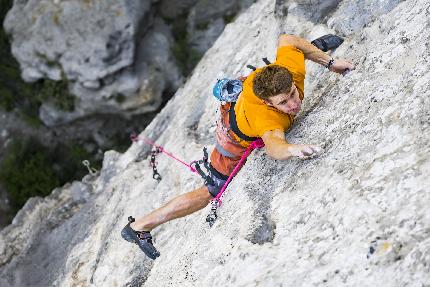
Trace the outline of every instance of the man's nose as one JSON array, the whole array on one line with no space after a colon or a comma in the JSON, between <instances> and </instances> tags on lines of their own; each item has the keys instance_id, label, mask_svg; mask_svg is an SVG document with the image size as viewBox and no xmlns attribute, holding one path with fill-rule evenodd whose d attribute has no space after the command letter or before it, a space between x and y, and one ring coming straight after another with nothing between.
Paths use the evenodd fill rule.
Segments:
<instances>
[{"instance_id":1,"label":"man's nose","mask_svg":"<svg viewBox=\"0 0 430 287\"><path fill-rule=\"evenodd\" d=\"M299 108L301 106L300 102L295 102L291 104L290 108L295 109Z\"/></svg>"}]
</instances>

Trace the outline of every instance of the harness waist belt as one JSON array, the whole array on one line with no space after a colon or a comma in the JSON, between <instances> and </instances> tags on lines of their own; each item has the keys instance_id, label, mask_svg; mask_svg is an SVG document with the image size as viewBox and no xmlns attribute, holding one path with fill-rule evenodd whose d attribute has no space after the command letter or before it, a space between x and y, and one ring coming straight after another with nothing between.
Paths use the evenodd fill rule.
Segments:
<instances>
[{"instance_id":1,"label":"harness waist belt","mask_svg":"<svg viewBox=\"0 0 430 287\"><path fill-rule=\"evenodd\" d=\"M225 149L223 148L221 144L217 141L216 144L215 148L219 151L218 152L224 156L231 158L233 158L237 157L237 156L229 152Z\"/></svg>"},{"instance_id":2,"label":"harness waist belt","mask_svg":"<svg viewBox=\"0 0 430 287\"><path fill-rule=\"evenodd\" d=\"M210 172L218 178L222 180L226 180L228 179L228 175L225 175L217 171L212 165L211 163L209 166L209 168Z\"/></svg>"}]
</instances>

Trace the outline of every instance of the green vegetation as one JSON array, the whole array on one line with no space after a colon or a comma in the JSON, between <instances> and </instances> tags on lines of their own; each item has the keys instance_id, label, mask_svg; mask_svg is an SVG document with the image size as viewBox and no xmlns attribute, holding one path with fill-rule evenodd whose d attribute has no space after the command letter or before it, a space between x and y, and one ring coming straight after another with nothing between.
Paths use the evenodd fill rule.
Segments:
<instances>
[{"instance_id":1,"label":"green vegetation","mask_svg":"<svg viewBox=\"0 0 430 287\"><path fill-rule=\"evenodd\" d=\"M11 147L1 165L0 174L0 180L7 190L11 201L12 208L17 211L23 206L29 197L34 196L45 196L51 192L53 188L59 185L59 181L55 175L54 171L50 164L50 159L45 149L31 140L26 142L15 142Z\"/></svg>"},{"instance_id":2,"label":"green vegetation","mask_svg":"<svg viewBox=\"0 0 430 287\"><path fill-rule=\"evenodd\" d=\"M82 164L82 160L86 159L91 162L91 166L100 169L101 161L95 150L93 155L88 152L81 143L73 142L48 148L33 138L23 138L12 142L4 153L4 157L0 164L0 183L6 190L11 203L13 215L23 206L29 197L38 196L47 196L54 188L76 179L80 179L89 172ZM68 92L69 83L63 74L61 81L43 80L30 84L22 81L19 64L12 55L8 36L0 26L0 109L17 114L31 126L36 128L41 125L38 114L41 104L48 102L60 109L72 112L75 106L76 97ZM7 12L11 9L14 0L5 0L0 2L0 23L3 23ZM56 61L45 58L46 64L51 67L60 67ZM119 94L116 101L124 100ZM10 216L2 214L1 216ZM88 143L93 146L97 145Z\"/></svg>"},{"instance_id":3,"label":"green vegetation","mask_svg":"<svg viewBox=\"0 0 430 287\"><path fill-rule=\"evenodd\" d=\"M201 30L206 30L208 28L209 24L209 22L208 21L204 21L204 22L196 24L196 29Z\"/></svg>"},{"instance_id":4,"label":"green vegetation","mask_svg":"<svg viewBox=\"0 0 430 287\"><path fill-rule=\"evenodd\" d=\"M46 80L46 79L39 83L38 91L37 96L38 99L41 103L46 101L53 103L54 106L61 110L70 112L74 110L75 106L75 96L68 91L68 81L63 74L61 81Z\"/></svg>"},{"instance_id":5,"label":"green vegetation","mask_svg":"<svg viewBox=\"0 0 430 287\"><path fill-rule=\"evenodd\" d=\"M7 111L11 111L13 108L13 101L14 101L12 92L9 90L5 88L0 86L0 106L1 106Z\"/></svg>"},{"instance_id":6,"label":"green vegetation","mask_svg":"<svg viewBox=\"0 0 430 287\"><path fill-rule=\"evenodd\" d=\"M181 70L182 74L186 76L190 74L199 61L201 59L202 55L192 48L190 48L188 43L187 38L183 39L177 40L173 47L172 51L175 58L177 64Z\"/></svg>"},{"instance_id":7,"label":"green vegetation","mask_svg":"<svg viewBox=\"0 0 430 287\"><path fill-rule=\"evenodd\" d=\"M66 146L58 146L54 149L50 150L34 139L14 141L11 145L7 152L5 157L0 166L0 182L7 189L11 204L14 212L16 212L24 205L28 198L36 196L45 196L51 193L54 188L62 185L74 179L83 177L87 172L86 168L82 164L82 160L87 159L94 162L93 157L86 151L82 145L75 143L71 143ZM100 163L96 163L96 168L99 168Z\"/></svg>"},{"instance_id":8,"label":"green vegetation","mask_svg":"<svg viewBox=\"0 0 430 287\"><path fill-rule=\"evenodd\" d=\"M225 25L226 24L233 22L234 18L235 20L236 14L237 13L232 13L234 14L224 15L223 17Z\"/></svg>"},{"instance_id":9,"label":"green vegetation","mask_svg":"<svg viewBox=\"0 0 430 287\"><path fill-rule=\"evenodd\" d=\"M120 93L119 93L117 94L116 94L114 98L115 98L115 101L119 104L123 103L125 101L126 97L126 96Z\"/></svg>"},{"instance_id":10,"label":"green vegetation","mask_svg":"<svg viewBox=\"0 0 430 287\"><path fill-rule=\"evenodd\" d=\"M168 25L172 25L173 24L175 19L170 17L162 16L163 21Z\"/></svg>"},{"instance_id":11,"label":"green vegetation","mask_svg":"<svg viewBox=\"0 0 430 287\"><path fill-rule=\"evenodd\" d=\"M174 20L171 25L173 34L175 40L175 44L172 48L172 52L175 58L177 64L183 75L186 76L190 74L201 58L202 56L199 52L191 47L189 43L189 36L187 32L187 24L186 20L188 15L184 15L175 19Z\"/></svg>"},{"instance_id":12,"label":"green vegetation","mask_svg":"<svg viewBox=\"0 0 430 287\"><path fill-rule=\"evenodd\" d=\"M0 90L0 108L9 112L15 110L19 111L18 113L25 121L34 126L40 124L38 116L38 112L40 105L44 102L50 102L59 109L66 111L73 111L75 102L75 96L69 93L68 88L68 82L64 75L60 81L42 80L32 84L26 83L21 79L19 65L11 53L9 39L2 26L0 32L0 81L1 85ZM12 6L13 0L5 0L0 3L0 21L2 24L7 13ZM58 64L53 60L46 59L48 65L53 66Z\"/></svg>"},{"instance_id":13,"label":"green vegetation","mask_svg":"<svg viewBox=\"0 0 430 287\"><path fill-rule=\"evenodd\" d=\"M19 65L11 54L9 41L8 37L1 26L0 33L0 81L2 85L0 88L0 107L8 111L12 111L18 106L23 106L28 113L25 113L31 117L37 116L38 103L34 98L31 86L24 83L21 78L20 75ZM12 0L5 0L0 3L0 22L3 23L6 14L12 6L13 2Z\"/></svg>"},{"instance_id":14,"label":"green vegetation","mask_svg":"<svg viewBox=\"0 0 430 287\"><path fill-rule=\"evenodd\" d=\"M83 145L75 142L72 142L64 146L62 145L54 149L53 158L52 164L59 166L57 173L57 175L61 185L74 179L80 179L88 173L87 169L83 166L82 161L84 160L88 160L92 163L92 167L99 169L101 166L101 162L96 160L94 156L89 153L84 147Z\"/></svg>"}]
</instances>

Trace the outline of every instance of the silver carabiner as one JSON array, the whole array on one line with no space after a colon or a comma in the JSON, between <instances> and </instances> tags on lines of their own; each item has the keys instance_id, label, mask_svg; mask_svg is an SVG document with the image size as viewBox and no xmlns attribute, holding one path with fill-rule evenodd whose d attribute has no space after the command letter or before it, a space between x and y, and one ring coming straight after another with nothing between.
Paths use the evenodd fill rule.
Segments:
<instances>
[{"instance_id":1,"label":"silver carabiner","mask_svg":"<svg viewBox=\"0 0 430 287\"><path fill-rule=\"evenodd\" d=\"M82 163L88 170L89 174L94 175L98 173L98 170L94 168L93 169L90 165L90 162L87 160L83 160Z\"/></svg>"}]
</instances>

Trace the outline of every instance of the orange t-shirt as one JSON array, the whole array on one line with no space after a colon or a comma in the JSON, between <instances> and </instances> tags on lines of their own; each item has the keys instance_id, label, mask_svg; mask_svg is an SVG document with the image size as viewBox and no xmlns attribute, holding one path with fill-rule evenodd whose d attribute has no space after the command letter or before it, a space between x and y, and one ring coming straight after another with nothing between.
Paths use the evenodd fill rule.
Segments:
<instances>
[{"instance_id":1,"label":"orange t-shirt","mask_svg":"<svg viewBox=\"0 0 430 287\"><path fill-rule=\"evenodd\" d=\"M294 120L294 116L289 114L284 113L274 108L267 105L254 94L252 86L254 77L262 68L259 68L248 76L243 85L243 90L236 103L235 108L236 119L239 130L244 134L250 137L261 137L267 131L279 129L285 131L290 128ZM299 92L300 99L303 100L304 92L305 67L304 56L303 52L293 46L280 46L277 51L276 61L272 65L277 65L285 67L289 70L292 75L295 84Z\"/></svg>"}]
</instances>

